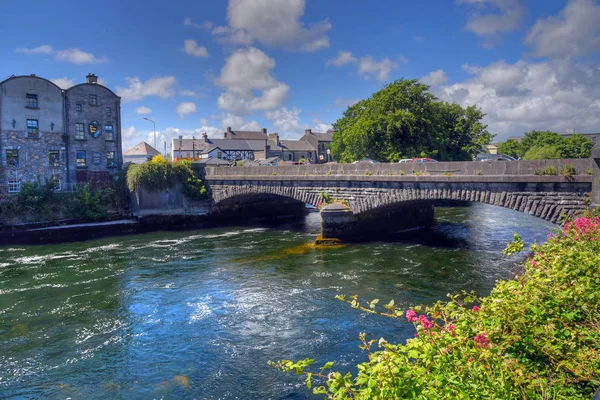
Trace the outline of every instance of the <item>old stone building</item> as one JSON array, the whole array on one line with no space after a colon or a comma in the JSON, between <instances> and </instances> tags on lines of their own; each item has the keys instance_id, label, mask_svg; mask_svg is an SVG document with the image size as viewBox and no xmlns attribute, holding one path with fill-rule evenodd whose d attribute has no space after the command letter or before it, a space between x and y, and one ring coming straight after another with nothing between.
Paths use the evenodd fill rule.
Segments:
<instances>
[{"instance_id":1,"label":"old stone building","mask_svg":"<svg viewBox=\"0 0 600 400\"><path fill-rule=\"evenodd\" d=\"M44 183L48 180L55 180L57 190L72 190L76 183L95 182L108 182L111 173L121 168L122 160L120 118L120 98L104 86L97 84L97 76L89 74L86 82L64 91L50 81L34 75L12 76L0 83L0 192L17 193L24 182L37 182Z\"/></svg>"},{"instance_id":2,"label":"old stone building","mask_svg":"<svg viewBox=\"0 0 600 400\"><path fill-rule=\"evenodd\" d=\"M89 181L104 182L108 181L111 174L122 167L122 158L120 120L120 98L109 89L97 83L97 77L90 73L86 78L86 83L75 85L65 92L66 104L68 144L69 176L70 182L79 183L84 183Z\"/></svg>"}]
</instances>

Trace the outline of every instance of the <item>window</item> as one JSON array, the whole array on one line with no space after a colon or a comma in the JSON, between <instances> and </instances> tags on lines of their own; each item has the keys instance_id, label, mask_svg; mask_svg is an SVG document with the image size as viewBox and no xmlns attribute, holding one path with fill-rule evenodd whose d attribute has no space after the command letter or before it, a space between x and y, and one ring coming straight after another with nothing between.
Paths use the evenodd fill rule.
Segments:
<instances>
[{"instance_id":1,"label":"window","mask_svg":"<svg viewBox=\"0 0 600 400\"><path fill-rule=\"evenodd\" d=\"M58 167L60 166L59 151L57 150L52 150L50 151L49 152L49 167Z\"/></svg>"},{"instance_id":2,"label":"window","mask_svg":"<svg viewBox=\"0 0 600 400\"><path fill-rule=\"evenodd\" d=\"M89 97L89 104L93 106L97 106L98 104L98 102L97 95L90 94Z\"/></svg>"},{"instance_id":3,"label":"window","mask_svg":"<svg viewBox=\"0 0 600 400\"><path fill-rule=\"evenodd\" d=\"M20 190L20 181L16 180L9 180L8 183L8 193L18 193Z\"/></svg>"},{"instance_id":4,"label":"window","mask_svg":"<svg viewBox=\"0 0 600 400\"><path fill-rule=\"evenodd\" d=\"M288 154L288 158L290 161L293 160L293 155L292 154Z\"/></svg>"},{"instance_id":5,"label":"window","mask_svg":"<svg viewBox=\"0 0 600 400\"><path fill-rule=\"evenodd\" d=\"M109 141L113 141L115 140L114 135L113 126L111 125L105 125L104 129L105 133L106 140Z\"/></svg>"},{"instance_id":6,"label":"window","mask_svg":"<svg viewBox=\"0 0 600 400\"><path fill-rule=\"evenodd\" d=\"M78 140L84 140L85 136L84 129L84 124L82 123L76 123L75 126L75 139Z\"/></svg>"},{"instance_id":7,"label":"window","mask_svg":"<svg viewBox=\"0 0 600 400\"><path fill-rule=\"evenodd\" d=\"M79 167L86 167L86 151L80 150L76 152L76 166Z\"/></svg>"},{"instance_id":8,"label":"window","mask_svg":"<svg viewBox=\"0 0 600 400\"><path fill-rule=\"evenodd\" d=\"M76 103L76 111L81 112L82 110L82 104L78 103L77 105Z\"/></svg>"},{"instance_id":9,"label":"window","mask_svg":"<svg viewBox=\"0 0 600 400\"><path fill-rule=\"evenodd\" d=\"M115 152L113 151L109 151L105 154L107 154L107 167L116 167L116 163Z\"/></svg>"},{"instance_id":10,"label":"window","mask_svg":"<svg viewBox=\"0 0 600 400\"><path fill-rule=\"evenodd\" d=\"M218 159L222 159L222 152L217 152L217 157Z\"/></svg>"},{"instance_id":11,"label":"window","mask_svg":"<svg viewBox=\"0 0 600 400\"><path fill-rule=\"evenodd\" d=\"M38 136L39 131L38 126L38 120L32 119L27 119L27 137L32 138L37 138Z\"/></svg>"},{"instance_id":12,"label":"window","mask_svg":"<svg viewBox=\"0 0 600 400\"><path fill-rule=\"evenodd\" d=\"M105 113L107 114L111 114L111 109L110 107L106 107L105 109Z\"/></svg>"},{"instance_id":13,"label":"window","mask_svg":"<svg viewBox=\"0 0 600 400\"><path fill-rule=\"evenodd\" d=\"M26 107L35 109L39 108L38 105L38 95L36 94L26 94Z\"/></svg>"},{"instance_id":14,"label":"window","mask_svg":"<svg viewBox=\"0 0 600 400\"><path fill-rule=\"evenodd\" d=\"M10 168L19 168L19 151L17 150L11 149L7 149L6 152L6 159L7 167Z\"/></svg>"}]
</instances>

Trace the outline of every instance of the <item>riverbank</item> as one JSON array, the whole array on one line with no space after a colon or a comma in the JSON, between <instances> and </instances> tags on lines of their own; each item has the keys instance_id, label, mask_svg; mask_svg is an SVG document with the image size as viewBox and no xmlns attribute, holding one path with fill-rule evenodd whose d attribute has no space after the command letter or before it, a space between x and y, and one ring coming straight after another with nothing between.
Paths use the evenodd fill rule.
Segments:
<instances>
[{"instance_id":1,"label":"riverbank","mask_svg":"<svg viewBox=\"0 0 600 400\"><path fill-rule=\"evenodd\" d=\"M532 246L532 254L523 264L523 270L512 280L500 281L487 297L479 298L474 294L457 295L449 302L439 302L427 307L398 308L393 301L380 308L377 300L361 306L356 297L337 296L341 300L364 311L407 321L416 328L415 338L407 340L405 344L394 344L376 336L373 341L361 334L362 347L369 354L369 361L358 365L358 374L354 377L349 373L329 372L330 365L309 375L310 358L296 362L285 360L272 364L282 370L308 374L307 383L319 386L315 391L337 399L462 398L474 399L561 398L591 398L600 388L600 279L600 217L589 217L567 223L559 234L549 235L545 244ZM518 237L506 250L521 251L523 244Z\"/></svg>"}]
</instances>

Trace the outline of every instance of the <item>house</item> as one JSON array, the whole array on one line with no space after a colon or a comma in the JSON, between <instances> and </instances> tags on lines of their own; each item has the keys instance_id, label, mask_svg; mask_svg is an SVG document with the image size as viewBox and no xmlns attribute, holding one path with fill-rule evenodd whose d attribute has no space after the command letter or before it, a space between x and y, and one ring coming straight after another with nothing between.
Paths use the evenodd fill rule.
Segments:
<instances>
[{"instance_id":1,"label":"house","mask_svg":"<svg viewBox=\"0 0 600 400\"><path fill-rule=\"evenodd\" d=\"M201 139L184 139L183 136L172 140L172 157L173 161L184 159L193 160L198 160L202 158L219 158L219 152L222 159L229 161L234 161L246 159L252 160L256 158L264 158L265 150L266 140L254 140L238 139L234 140L228 139L214 139L208 138L207 134L203 133Z\"/></svg>"},{"instance_id":2,"label":"house","mask_svg":"<svg viewBox=\"0 0 600 400\"><path fill-rule=\"evenodd\" d=\"M316 163L323 163L333 161L329 150L332 140L333 132L334 131L330 130L324 133L320 132L314 132L310 129L306 129L304 135L300 139L300 141L304 141L310 143L315 149L317 155L316 159Z\"/></svg>"},{"instance_id":3,"label":"house","mask_svg":"<svg viewBox=\"0 0 600 400\"><path fill-rule=\"evenodd\" d=\"M124 163L128 163L138 164L150 160L155 156L162 154L149 144L143 141L136 145L131 148L127 150L123 153L123 159Z\"/></svg>"}]
</instances>

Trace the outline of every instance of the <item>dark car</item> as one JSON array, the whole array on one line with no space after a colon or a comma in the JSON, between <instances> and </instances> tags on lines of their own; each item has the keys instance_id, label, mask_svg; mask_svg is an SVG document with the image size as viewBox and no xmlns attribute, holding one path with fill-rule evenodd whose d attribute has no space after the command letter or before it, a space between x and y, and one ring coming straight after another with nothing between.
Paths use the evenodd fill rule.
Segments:
<instances>
[{"instance_id":1,"label":"dark car","mask_svg":"<svg viewBox=\"0 0 600 400\"><path fill-rule=\"evenodd\" d=\"M483 154L478 154L476 157L476 161L516 161L516 159L510 156L502 154L493 154L481 153Z\"/></svg>"}]
</instances>

